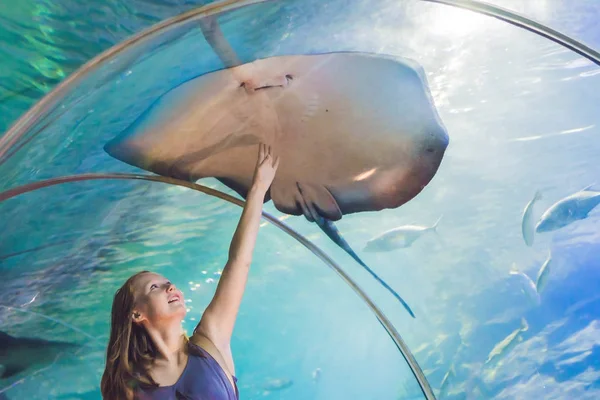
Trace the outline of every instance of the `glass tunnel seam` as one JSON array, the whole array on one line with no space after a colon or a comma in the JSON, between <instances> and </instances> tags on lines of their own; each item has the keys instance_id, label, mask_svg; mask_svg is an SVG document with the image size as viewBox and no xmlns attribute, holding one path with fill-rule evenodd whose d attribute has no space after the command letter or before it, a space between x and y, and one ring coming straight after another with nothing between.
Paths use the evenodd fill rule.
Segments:
<instances>
[{"instance_id":1,"label":"glass tunnel seam","mask_svg":"<svg viewBox=\"0 0 600 400\"><path fill-rule=\"evenodd\" d=\"M427 400L437 400L430 385L421 368L409 348L391 322L383 312L340 266L316 245L283 222L263 210L262 214L263 218L296 240L336 272L349 287L366 303L395 344L410 368L423 394ZM245 202L223 192L192 182L160 176L137 174L113 173L92 173L88 174L68 175L29 183L0 192L0 203L14 197L48 187L67 183L96 180L139 180L164 183L170 185L183 187L218 198L240 207L244 206Z\"/></svg>"},{"instance_id":2,"label":"glass tunnel seam","mask_svg":"<svg viewBox=\"0 0 600 400\"><path fill-rule=\"evenodd\" d=\"M146 41L152 36L166 28L170 28L193 19L234 10L245 6L277 0L223 0L212 3L165 20L131 37L103 52L86 63L59 84L49 93L40 99L35 105L13 124L5 134L0 137L0 167L11 156L17 152L11 152L8 157L6 154L20 137L34 125L48 108L60 100L59 96L63 94L69 86L80 80L104 62L122 52L132 45ZM548 39L584 57L600 67L600 53L565 34L517 13L487 3L470 0L416 0L421 1L446 5L467 10L495 18ZM39 130L34 136L40 133Z\"/></svg>"},{"instance_id":3,"label":"glass tunnel seam","mask_svg":"<svg viewBox=\"0 0 600 400\"><path fill-rule=\"evenodd\" d=\"M471 0L418 0L421 1L446 5L470 11L497 19L538 35L550 40L569 49L600 66L600 52L595 50L579 41L548 26L520 14L498 6L483 2Z\"/></svg>"}]
</instances>

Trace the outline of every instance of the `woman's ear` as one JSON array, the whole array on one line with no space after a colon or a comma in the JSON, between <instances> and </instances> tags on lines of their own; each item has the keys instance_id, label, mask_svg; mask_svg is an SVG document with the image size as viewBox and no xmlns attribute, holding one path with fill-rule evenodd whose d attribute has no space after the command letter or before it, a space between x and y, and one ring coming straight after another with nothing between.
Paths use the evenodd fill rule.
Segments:
<instances>
[{"instance_id":1,"label":"woman's ear","mask_svg":"<svg viewBox=\"0 0 600 400\"><path fill-rule=\"evenodd\" d=\"M134 311L132 317L133 321L135 322L139 322L141 319L141 315L138 311Z\"/></svg>"}]
</instances>

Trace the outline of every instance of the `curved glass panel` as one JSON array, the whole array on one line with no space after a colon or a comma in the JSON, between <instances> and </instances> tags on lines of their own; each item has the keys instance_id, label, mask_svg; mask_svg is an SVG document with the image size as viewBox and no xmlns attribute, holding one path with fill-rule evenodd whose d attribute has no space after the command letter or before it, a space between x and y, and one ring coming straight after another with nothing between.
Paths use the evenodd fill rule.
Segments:
<instances>
[{"instance_id":1,"label":"curved glass panel","mask_svg":"<svg viewBox=\"0 0 600 400\"><path fill-rule=\"evenodd\" d=\"M22 0L10 7L3 7L0 11L0 55L0 75L2 79L0 86L0 132L4 132L14 121L40 98L51 90L62 80L94 56L125 39L129 36L165 19L206 3L202 1L184 1L110 0L94 3L82 3L77 1L65 0L49 2L41 2L34 0Z\"/></svg>"},{"instance_id":2,"label":"curved glass panel","mask_svg":"<svg viewBox=\"0 0 600 400\"><path fill-rule=\"evenodd\" d=\"M385 282L405 299L417 318L412 319L398 301L344 251L304 217L290 217L267 207L337 260L365 288L402 334L439 398L458 399L468 394L476 398L598 398L597 337L598 329L598 208L598 186L583 190L598 179L597 156L600 146L597 136L598 67L557 44L497 20L446 6L418 1L352 2L278 1L249 6L219 15L221 30L243 63L274 56L348 51L376 53L411 58L423 67L436 108L451 140L436 175L416 197L400 207L374 212L349 213L335 224L349 245ZM149 106L174 87L202 75L225 68L204 38L196 20L190 19L114 56L64 90L63 96L47 99L45 112L20 122L32 124L25 132L9 132L11 144L0 149L1 190L34 181L73 173L141 171L108 155L103 148L141 116ZM2 236L8 252L23 252L22 241L32 240L32 248L43 244L33 239L42 233L33 226L26 232ZM27 208L13 198L2 205L2 211L18 225ZM367 242L399 226L402 232L373 252L365 251ZM365 130L362 144L366 155L378 154L377 132ZM35 260L50 258L64 245L58 243L55 251L46 246ZM153 198L143 198L137 208L159 208ZM380 358L380 368L363 376L378 377L387 362ZM234 190L210 179L212 185L230 194ZM574 195L582 202L569 203L567 197ZM400 397L419 392L408 388ZM385 82L377 81L377 87L386 88ZM130 218L144 220L137 212ZM63 232L59 240L70 240ZM15 267L5 268L17 275Z\"/></svg>"},{"instance_id":3,"label":"curved glass panel","mask_svg":"<svg viewBox=\"0 0 600 400\"><path fill-rule=\"evenodd\" d=\"M19 217L7 223L0 248L1 272L5 284L0 319L12 337L34 337L41 341L30 346L32 354L12 341L8 351L24 360L27 368L2 382L8 398L46 399L85 396L100 399L98 385L103 368L113 293L127 277L140 270L149 269L169 277L184 293L188 309L184 327L190 334L213 294L228 252L229 242L240 214L240 208L215 198L183 188L163 184L126 181L89 181L48 187L7 200L0 204L1 218ZM271 224L263 223L261 229L243 306L240 311L232 347L235 357L241 398L349 398L353 396L385 398L405 397L422 399L421 391L401 355L366 305L317 258ZM56 341L79 344L72 348L60 345Z\"/></svg>"},{"instance_id":4,"label":"curved glass panel","mask_svg":"<svg viewBox=\"0 0 600 400\"><path fill-rule=\"evenodd\" d=\"M595 24L600 12L595 2L587 0L575 2L571 2L559 0L543 0L531 2L525 1L521 2L517 2L510 0L489 0L485 2L493 4L519 13L556 29L596 49L600 48L600 39L595 28Z\"/></svg>"}]
</instances>

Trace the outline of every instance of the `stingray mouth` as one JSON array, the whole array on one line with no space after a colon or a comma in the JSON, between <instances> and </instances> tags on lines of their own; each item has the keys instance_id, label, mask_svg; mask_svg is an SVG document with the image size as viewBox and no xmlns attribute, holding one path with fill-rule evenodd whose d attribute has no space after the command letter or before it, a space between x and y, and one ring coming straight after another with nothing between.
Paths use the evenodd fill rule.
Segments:
<instances>
[{"instance_id":1,"label":"stingray mouth","mask_svg":"<svg viewBox=\"0 0 600 400\"><path fill-rule=\"evenodd\" d=\"M288 86L294 78L291 74L287 74L279 79L274 79L270 81L265 82L261 82L260 85L256 86L253 85L252 82L243 82L240 84L240 88L244 88L248 91L255 92L261 90L275 88L284 88Z\"/></svg>"}]
</instances>

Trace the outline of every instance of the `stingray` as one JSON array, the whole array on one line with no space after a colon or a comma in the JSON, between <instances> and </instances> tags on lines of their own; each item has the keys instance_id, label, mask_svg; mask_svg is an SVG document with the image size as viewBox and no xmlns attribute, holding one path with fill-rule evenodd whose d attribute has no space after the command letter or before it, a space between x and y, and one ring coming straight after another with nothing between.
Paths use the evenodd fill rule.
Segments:
<instances>
[{"instance_id":1,"label":"stingray","mask_svg":"<svg viewBox=\"0 0 600 400\"><path fill-rule=\"evenodd\" d=\"M160 175L191 181L209 177L216 178L245 199L251 186L259 143L268 143L281 160L277 174L264 200L271 200L279 211L293 215L304 215L308 221L314 222L333 240L393 294L414 318L406 302L365 264L342 237L333 223L348 214L397 208L418 195L437 173L449 141L446 130L434 106L423 69L412 60L384 55L356 52L340 52L275 56L240 64L218 29L205 23L202 31L223 61L225 68L198 76L177 86L163 94L126 129L103 147L109 155L126 163Z\"/></svg>"},{"instance_id":2,"label":"stingray","mask_svg":"<svg viewBox=\"0 0 600 400\"><path fill-rule=\"evenodd\" d=\"M32 368L37 365L45 365L53 363L62 354L79 348L79 345L72 343L60 341L50 341L37 338L15 337L0 331L0 380L6 379Z\"/></svg>"}]
</instances>

